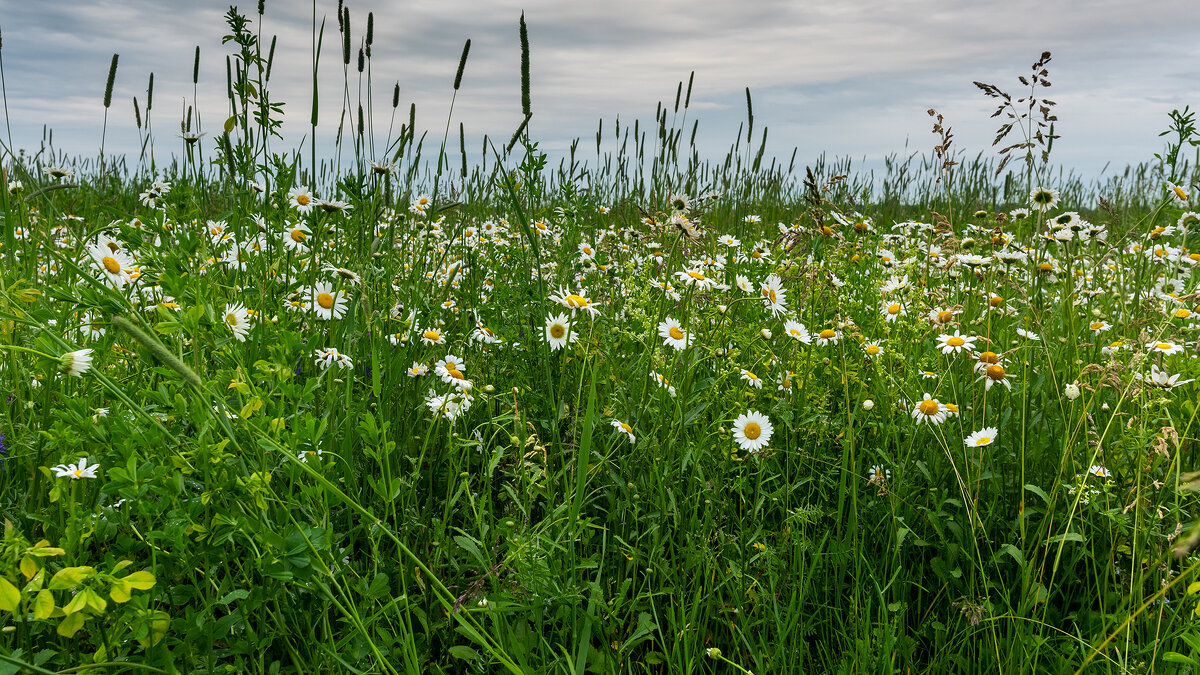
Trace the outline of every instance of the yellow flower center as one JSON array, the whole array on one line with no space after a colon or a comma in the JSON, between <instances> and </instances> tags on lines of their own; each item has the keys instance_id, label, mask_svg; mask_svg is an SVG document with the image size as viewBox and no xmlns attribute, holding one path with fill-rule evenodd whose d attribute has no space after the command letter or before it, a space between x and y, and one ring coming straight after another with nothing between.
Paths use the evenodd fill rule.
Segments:
<instances>
[{"instance_id":1,"label":"yellow flower center","mask_svg":"<svg viewBox=\"0 0 1200 675\"><path fill-rule=\"evenodd\" d=\"M1166 343L1158 343L1155 345L1155 349L1162 350L1166 351L1171 349L1173 345Z\"/></svg>"},{"instance_id":2,"label":"yellow flower center","mask_svg":"<svg viewBox=\"0 0 1200 675\"><path fill-rule=\"evenodd\" d=\"M333 307L334 303L334 298L331 294L323 292L317 295L316 301L320 307L327 310Z\"/></svg>"},{"instance_id":3,"label":"yellow flower center","mask_svg":"<svg viewBox=\"0 0 1200 675\"><path fill-rule=\"evenodd\" d=\"M821 339L829 340L835 337L836 333L833 329L823 329L819 335Z\"/></svg>"},{"instance_id":4,"label":"yellow flower center","mask_svg":"<svg viewBox=\"0 0 1200 675\"><path fill-rule=\"evenodd\" d=\"M82 477L83 473L84 472L80 469L76 469L76 470L72 472L73 476L78 479Z\"/></svg>"},{"instance_id":5,"label":"yellow flower center","mask_svg":"<svg viewBox=\"0 0 1200 675\"><path fill-rule=\"evenodd\" d=\"M571 294L565 298L567 305L573 308L582 308L587 306L590 302L585 298L576 294Z\"/></svg>"},{"instance_id":6,"label":"yellow flower center","mask_svg":"<svg viewBox=\"0 0 1200 675\"><path fill-rule=\"evenodd\" d=\"M879 346L871 344L866 347L866 353L873 356L879 354L880 350Z\"/></svg>"},{"instance_id":7,"label":"yellow flower center","mask_svg":"<svg viewBox=\"0 0 1200 675\"><path fill-rule=\"evenodd\" d=\"M584 247L583 252L586 255L592 255L592 249L588 247Z\"/></svg>"},{"instance_id":8,"label":"yellow flower center","mask_svg":"<svg viewBox=\"0 0 1200 675\"><path fill-rule=\"evenodd\" d=\"M1124 344L1123 341L1115 341L1111 343L1110 344L1110 348L1116 349L1119 348L1123 347Z\"/></svg>"},{"instance_id":9,"label":"yellow flower center","mask_svg":"<svg viewBox=\"0 0 1200 675\"><path fill-rule=\"evenodd\" d=\"M756 440L761 436L762 430L758 423L750 422L744 426L743 433L744 437L750 440Z\"/></svg>"},{"instance_id":10,"label":"yellow flower center","mask_svg":"<svg viewBox=\"0 0 1200 675\"><path fill-rule=\"evenodd\" d=\"M683 332L676 326L672 326L668 331L669 335L672 339L679 340L683 340L684 336Z\"/></svg>"},{"instance_id":11,"label":"yellow flower center","mask_svg":"<svg viewBox=\"0 0 1200 675\"><path fill-rule=\"evenodd\" d=\"M232 326L236 326L239 322L238 318L236 314L232 312L226 314L225 320L228 325Z\"/></svg>"},{"instance_id":12,"label":"yellow flower center","mask_svg":"<svg viewBox=\"0 0 1200 675\"><path fill-rule=\"evenodd\" d=\"M994 308L998 307L1003 304L1004 300L1001 296L991 296L989 300L989 305Z\"/></svg>"},{"instance_id":13,"label":"yellow flower center","mask_svg":"<svg viewBox=\"0 0 1200 675\"><path fill-rule=\"evenodd\" d=\"M775 304L777 296L775 290L768 287L762 289L762 295L770 302Z\"/></svg>"},{"instance_id":14,"label":"yellow flower center","mask_svg":"<svg viewBox=\"0 0 1200 675\"><path fill-rule=\"evenodd\" d=\"M447 364L446 368L448 373L452 378L461 380L465 379L464 375L451 364Z\"/></svg>"},{"instance_id":15,"label":"yellow flower center","mask_svg":"<svg viewBox=\"0 0 1200 675\"><path fill-rule=\"evenodd\" d=\"M303 206L308 205L311 200L309 196L304 194L296 195L296 201L298 205Z\"/></svg>"},{"instance_id":16,"label":"yellow flower center","mask_svg":"<svg viewBox=\"0 0 1200 675\"><path fill-rule=\"evenodd\" d=\"M1053 267L1049 262L1042 262L1038 264L1037 269L1041 271L1052 271Z\"/></svg>"},{"instance_id":17,"label":"yellow flower center","mask_svg":"<svg viewBox=\"0 0 1200 675\"><path fill-rule=\"evenodd\" d=\"M632 430L631 426L625 423L620 423L620 427L624 432L632 434Z\"/></svg>"},{"instance_id":18,"label":"yellow flower center","mask_svg":"<svg viewBox=\"0 0 1200 675\"><path fill-rule=\"evenodd\" d=\"M295 229L290 232L290 237L294 242L301 243L306 240L307 236L301 229Z\"/></svg>"},{"instance_id":19,"label":"yellow flower center","mask_svg":"<svg viewBox=\"0 0 1200 675\"><path fill-rule=\"evenodd\" d=\"M1089 328L1094 331L1100 330L1106 326L1103 322L1094 322L1090 324Z\"/></svg>"},{"instance_id":20,"label":"yellow flower center","mask_svg":"<svg viewBox=\"0 0 1200 675\"><path fill-rule=\"evenodd\" d=\"M1190 311L1181 307L1174 312L1174 317L1182 319L1187 318L1191 315Z\"/></svg>"},{"instance_id":21,"label":"yellow flower center","mask_svg":"<svg viewBox=\"0 0 1200 675\"><path fill-rule=\"evenodd\" d=\"M921 414L928 416L936 415L939 412L940 406L937 400L927 399L921 402L918 409Z\"/></svg>"},{"instance_id":22,"label":"yellow flower center","mask_svg":"<svg viewBox=\"0 0 1200 675\"><path fill-rule=\"evenodd\" d=\"M1002 366L993 364L988 366L985 371L988 378L997 381L1005 380L1006 374Z\"/></svg>"},{"instance_id":23,"label":"yellow flower center","mask_svg":"<svg viewBox=\"0 0 1200 675\"><path fill-rule=\"evenodd\" d=\"M760 379L755 375L755 374L751 372L747 372L746 375L747 379L751 381L756 381Z\"/></svg>"},{"instance_id":24,"label":"yellow flower center","mask_svg":"<svg viewBox=\"0 0 1200 675\"><path fill-rule=\"evenodd\" d=\"M957 405L952 403L948 403L944 405L944 406L949 413L958 413L959 409Z\"/></svg>"},{"instance_id":25,"label":"yellow flower center","mask_svg":"<svg viewBox=\"0 0 1200 675\"><path fill-rule=\"evenodd\" d=\"M565 336L566 332L566 328L563 324L559 323L554 323L550 328L549 333L553 339L561 339Z\"/></svg>"},{"instance_id":26,"label":"yellow flower center","mask_svg":"<svg viewBox=\"0 0 1200 675\"><path fill-rule=\"evenodd\" d=\"M1172 189L1177 198L1178 198L1182 201L1187 201L1188 197L1187 193L1179 186L1173 186Z\"/></svg>"},{"instance_id":27,"label":"yellow flower center","mask_svg":"<svg viewBox=\"0 0 1200 675\"><path fill-rule=\"evenodd\" d=\"M984 436L976 439L976 446L983 446L987 445L991 443L993 439L989 437Z\"/></svg>"},{"instance_id":28,"label":"yellow flower center","mask_svg":"<svg viewBox=\"0 0 1200 675\"><path fill-rule=\"evenodd\" d=\"M993 352L989 351L985 351L980 354L979 359L980 362L990 364L995 364L999 363L999 358L997 354Z\"/></svg>"},{"instance_id":29,"label":"yellow flower center","mask_svg":"<svg viewBox=\"0 0 1200 675\"><path fill-rule=\"evenodd\" d=\"M690 271L686 274L697 281L704 281L706 278L703 273Z\"/></svg>"},{"instance_id":30,"label":"yellow flower center","mask_svg":"<svg viewBox=\"0 0 1200 675\"><path fill-rule=\"evenodd\" d=\"M439 341L441 338L440 333L434 330L428 330L424 332L423 337L427 340L435 342Z\"/></svg>"},{"instance_id":31,"label":"yellow flower center","mask_svg":"<svg viewBox=\"0 0 1200 675\"><path fill-rule=\"evenodd\" d=\"M960 347L964 345L966 341L962 338L957 336L951 336L947 341L947 345L954 347Z\"/></svg>"},{"instance_id":32,"label":"yellow flower center","mask_svg":"<svg viewBox=\"0 0 1200 675\"><path fill-rule=\"evenodd\" d=\"M104 268L108 273L115 275L121 273L121 267L118 261L114 258L110 256L105 256L101 261Z\"/></svg>"},{"instance_id":33,"label":"yellow flower center","mask_svg":"<svg viewBox=\"0 0 1200 675\"><path fill-rule=\"evenodd\" d=\"M953 319L953 313L948 310L942 310L937 314L937 318L938 322L943 324L948 323Z\"/></svg>"},{"instance_id":34,"label":"yellow flower center","mask_svg":"<svg viewBox=\"0 0 1200 675\"><path fill-rule=\"evenodd\" d=\"M893 303L888 306L887 309L888 314L895 315L899 314L901 307L899 304Z\"/></svg>"}]
</instances>

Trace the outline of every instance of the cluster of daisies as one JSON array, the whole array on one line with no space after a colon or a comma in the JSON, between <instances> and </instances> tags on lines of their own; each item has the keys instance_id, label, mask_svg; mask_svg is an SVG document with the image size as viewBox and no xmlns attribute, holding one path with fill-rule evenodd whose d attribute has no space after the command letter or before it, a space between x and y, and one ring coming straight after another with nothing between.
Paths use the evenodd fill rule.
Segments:
<instances>
[{"instance_id":1,"label":"cluster of daisies","mask_svg":"<svg viewBox=\"0 0 1200 675\"><path fill-rule=\"evenodd\" d=\"M276 291L273 297L233 296L212 313L231 342L270 341L275 330L319 330L330 322L345 321L366 296L389 298L390 312L367 326L394 349L411 351L410 379L433 377L434 386L421 385L428 414L454 421L470 411L476 392L460 353L488 365L492 350L532 350L542 343L553 355L576 348L581 336L618 341L639 321L645 323L653 353L643 377L668 397L677 397L689 351L698 348L718 357L698 365L761 396L791 397L802 381L795 371L797 350L853 351L912 394L897 403L920 426L938 426L961 415L960 405L940 389L951 371L989 393L1010 390L1046 330L1033 306L1070 304L1080 333L1096 347L1095 361L1123 359L1141 386L1166 392L1192 382L1180 369L1196 353L1198 252L1186 248L1186 235L1200 224L1186 188L1169 186L1166 196L1182 207L1176 221L1118 237L1074 211L1060 211L1055 190L1034 189L1027 207L1003 213L976 213L963 225L907 221L884 226L858 213L833 211L823 221L765 224L757 214L741 216L724 233L709 230L707 209L719 195L669 195L663 211L624 221L604 206L588 214L559 209L519 228L502 218L446 220L427 194L409 198L406 214L385 208L372 223L341 199L320 199L304 185L273 196L256 184L264 208L238 219L183 223L171 220L171 184L160 177L138 196L149 213L77 242L78 221L49 222L31 210L31 220L50 236L5 255L36 256L39 275L50 283L63 273L58 261L78 250L74 263L145 311L180 312L191 298L174 298L156 283L163 251L198 237L202 259L187 261L199 275L217 275L226 289L258 284ZM544 321L531 341L514 307L490 301L497 288L538 283L550 289ZM731 434L737 448L754 454L768 447L774 431L769 417L752 408L735 417ZM312 340L310 362L323 372L355 370L352 355ZM104 337L104 319L83 311L76 318L81 341ZM1097 388L1081 371L1069 376L1062 393L1069 401ZM978 448L997 442L997 427L964 430L963 443ZM90 368L91 350L74 351L64 371L76 376ZM634 444L639 436L630 424L614 416L613 432ZM360 272L385 255L391 266L364 282ZM1120 327L1153 318L1153 331L1123 332ZM542 255L533 267L529 237L537 239ZM915 334L930 347L925 353L910 346ZM1146 265L1153 283L1141 283ZM487 365L475 376L489 378Z\"/></svg>"}]
</instances>

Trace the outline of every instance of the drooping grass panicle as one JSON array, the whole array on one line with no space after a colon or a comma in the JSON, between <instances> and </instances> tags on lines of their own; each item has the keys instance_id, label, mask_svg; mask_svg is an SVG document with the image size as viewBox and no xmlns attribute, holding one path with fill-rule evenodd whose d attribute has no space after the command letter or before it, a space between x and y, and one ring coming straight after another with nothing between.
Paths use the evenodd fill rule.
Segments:
<instances>
[{"instance_id":1,"label":"drooping grass panicle","mask_svg":"<svg viewBox=\"0 0 1200 675\"><path fill-rule=\"evenodd\" d=\"M187 382L197 387L202 386L202 381L198 374L169 349L158 340L146 332L123 315L113 315L111 320L113 325L121 329L152 352L159 360L176 372Z\"/></svg>"}]
</instances>

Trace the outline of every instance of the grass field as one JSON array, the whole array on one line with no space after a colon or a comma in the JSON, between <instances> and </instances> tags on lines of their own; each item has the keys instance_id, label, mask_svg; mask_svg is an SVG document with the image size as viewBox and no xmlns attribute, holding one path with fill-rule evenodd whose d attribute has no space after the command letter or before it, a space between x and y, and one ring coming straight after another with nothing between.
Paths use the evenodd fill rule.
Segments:
<instances>
[{"instance_id":1,"label":"grass field","mask_svg":"<svg viewBox=\"0 0 1200 675\"><path fill-rule=\"evenodd\" d=\"M399 102L348 101L340 124L312 119L312 131L338 135L336 158L277 148L281 105L270 98L269 58L251 19L229 12L229 110L203 131L190 108L177 135L155 132L147 99L134 120L144 140L141 157L66 158L45 142L33 153L0 153L4 233L0 258L0 380L8 394L0 421L0 672L401 673L1197 672L1200 668L1196 474L1200 221L1193 113L1173 112L1160 157L1102 182L1051 170L1054 117L1039 88L1050 54L1034 63L1022 103L993 85L979 85L1000 107L1004 152L957 153L948 122L931 110L931 152L889 159L883 176L851 173L843 161L771 160L747 90L747 123L721 161L695 151L689 80L646 126L600 128L555 168L523 127L468 157L462 129L426 140ZM529 122L528 46L522 21L525 116ZM348 84L356 66L347 28L342 46Z\"/></svg>"}]
</instances>

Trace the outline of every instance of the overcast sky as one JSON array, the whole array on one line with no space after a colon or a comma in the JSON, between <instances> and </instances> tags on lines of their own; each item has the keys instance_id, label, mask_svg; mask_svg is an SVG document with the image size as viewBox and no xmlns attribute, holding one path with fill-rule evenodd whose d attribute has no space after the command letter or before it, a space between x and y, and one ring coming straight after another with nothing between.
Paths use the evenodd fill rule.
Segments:
<instances>
[{"instance_id":1,"label":"overcast sky","mask_svg":"<svg viewBox=\"0 0 1200 675\"><path fill-rule=\"evenodd\" d=\"M577 136L592 153L597 122L653 120L657 101L673 105L677 83L696 71L689 121L699 118L698 146L713 157L723 157L746 114L744 87L752 89L756 129L769 126L768 155L786 158L798 147L797 164L809 163L821 153L874 160L905 150L927 152L934 143L926 110L933 106L945 115L959 149L988 153L998 120L987 119L995 106L971 84L976 80L993 83L1015 95L1023 93L1017 81L1045 49L1053 51L1047 95L1059 104L1055 161L1090 176L1149 159L1164 146L1159 136L1172 109L1200 105L1200 1L1187 0L1135 3L1128 0L965 2L921 0L761 0L742 2L655 0L584 2L560 0L417 0L390 2L349 1L354 49L364 37L368 11L376 15L372 63L377 134L386 137L393 84L399 82L402 113L415 101L419 128L440 140L462 44L469 37L473 46L453 113L453 129L463 122L476 157L483 133L507 140L520 121L518 17L524 9L532 44L532 135L545 149L562 150ZM144 104L148 75L155 73L153 116L159 154L179 148L178 129L186 102L191 104L193 49L201 47L199 107L209 144L225 118L225 57L233 47L220 44L228 2L168 0L0 0L3 66L12 139L17 148L38 149L44 124L53 129L56 147L69 153L95 156L100 146L105 78L112 53L121 54L106 140L108 152L138 152L132 99ZM274 99L286 101L286 143L294 149L309 130L313 20L311 2L267 0L262 35L279 35L270 88ZM320 68L321 102L318 148L330 141L338 121L343 79L335 0L318 0L317 22L327 18ZM256 0L238 4L256 19ZM351 99L357 101L357 79L352 72Z\"/></svg>"}]
</instances>

